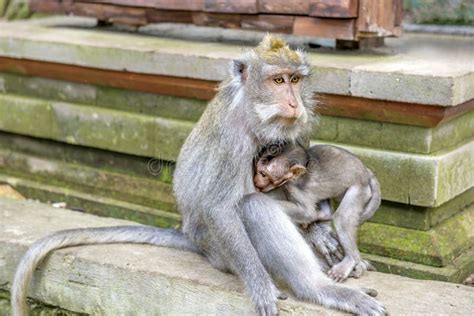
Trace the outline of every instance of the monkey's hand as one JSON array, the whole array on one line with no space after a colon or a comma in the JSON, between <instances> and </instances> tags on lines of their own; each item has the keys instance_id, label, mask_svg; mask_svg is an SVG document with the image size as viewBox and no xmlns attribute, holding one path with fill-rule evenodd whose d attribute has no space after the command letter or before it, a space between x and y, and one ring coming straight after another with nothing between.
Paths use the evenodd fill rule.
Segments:
<instances>
[{"instance_id":1,"label":"monkey's hand","mask_svg":"<svg viewBox=\"0 0 474 316\"><path fill-rule=\"evenodd\" d=\"M329 224L325 223L312 223L307 229L307 239L309 243L313 246L314 250L322 256L326 260L329 267L331 267L340 262L343 258L343 252L339 242L335 234L332 230Z\"/></svg>"}]
</instances>

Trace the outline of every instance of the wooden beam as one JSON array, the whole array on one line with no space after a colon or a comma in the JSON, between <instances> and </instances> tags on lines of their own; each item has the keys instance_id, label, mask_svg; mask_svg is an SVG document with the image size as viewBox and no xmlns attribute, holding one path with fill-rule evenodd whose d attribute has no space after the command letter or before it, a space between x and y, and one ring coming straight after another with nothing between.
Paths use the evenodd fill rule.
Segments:
<instances>
[{"instance_id":1,"label":"wooden beam","mask_svg":"<svg viewBox=\"0 0 474 316\"><path fill-rule=\"evenodd\" d=\"M193 24L200 26L209 26L227 28L241 28L241 15L235 14L218 13L202 12L193 12L192 14Z\"/></svg>"},{"instance_id":2,"label":"wooden beam","mask_svg":"<svg viewBox=\"0 0 474 316\"><path fill-rule=\"evenodd\" d=\"M152 75L92 68L55 63L30 60L0 57L0 72L8 72L32 76L44 77L52 79L69 81L95 85L107 86L131 90L183 97L194 98L204 100L210 100L215 94L217 82L213 81L191 79L159 75Z\"/></svg>"},{"instance_id":3,"label":"wooden beam","mask_svg":"<svg viewBox=\"0 0 474 316\"><path fill-rule=\"evenodd\" d=\"M356 18L358 15L358 0L309 0L309 15L312 16L319 17L342 18Z\"/></svg>"},{"instance_id":4,"label":"wooden beam","mask_svg":"<svg viewBox=\"0 0 474 316\"><path fill-rule=\"evenodd\" d=\"M301 35L318 37L329 38L333 38L347 40L355 40L355 31L354 20L350 19L339 19L321 18L297 16L295 18L295 22L293 31L295 35Z\"/></svg>"},{"instance_id":5,"label":"wooden beam","mask_svg":"<svg viewBox=\"0 0 474 316\"><path fill-rule=\"evenodd\" d=\"M241 28L243 29L258 30L263 31L283 33L292 33L294 24L295 17L288 15L274 15L267 14L263 15L242 15Z\"/></svg>"},{"instance_id":6,"label":"wooden beam","mask_svg":"<svg viewBox=\"0 0 474 316\"><path fill-rule=\"evenodd\" d=\"M402 0L359 0L359 10L357 22L357 38L362 37L374 37L397 36L401 35L401 30Z\"/></svg>"},{"instance_id":7,"label":"wooden beam","mask_svg":"<svg viewBox=\"0 0 474 316\"><path fill-rule=\"evenodd\" d=\"M236 13L253 14L258 13L257 0L237 0L239 1L233 0L204 0L204 11L208 12L227 13L231 13L235 14Z\"/></svg>"},{"instance_id":8,"label":"wooden beam","mask_svg":"<svg viewBox=\"0 0 474 316\"><path fill-rule=\"evenodd\" d=\"M258 0L258 11L262 13L284 14L301 15L308 15L309 11L309 0L295 0L291 1L287 0Z\"/></svg>"},{"instance_id":9,"label":"wooden beam","mask_svg":"<svg viewBox=\"0 0 474 316\"><path fill-rule=\"evenodd\" d=\"M181 97L209 100L214 97L218 83L214 81L184 78L170 76L156 75L107 70L54 63L12 58L0 57L0 72L7 72L25 75L97 85ZM399 102L330 94L320 94L316 97L319 102L317 111L323 115L342 117L424 127L434 127L474 110L474 99L456 106L447 107Z\"/></svg>"},{"instance_id":10,"label":"wooden beam","mask_svg":"<svg viewBox=\"0 0 474 316\"><path fill-rule=\"evenodd\" d=\"M204 6L204 0L75 0L75 2L88 2L93 3L112 4L125 6L138 7L144 7L160 9L169 10L180 10L199 11L203 10ZM52 0L43 1L45 0L38 0L42 2L47 2Z\"/></svg>"}]
</instances>

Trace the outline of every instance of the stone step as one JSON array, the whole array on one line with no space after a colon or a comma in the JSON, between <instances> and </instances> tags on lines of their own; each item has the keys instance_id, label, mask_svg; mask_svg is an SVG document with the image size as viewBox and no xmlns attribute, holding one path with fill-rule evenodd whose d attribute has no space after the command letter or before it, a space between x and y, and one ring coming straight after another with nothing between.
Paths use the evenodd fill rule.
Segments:
<instances>
[{"instance_id":1,"label":"stone step","mask_svg":"<svg viewBox=\"0 0 474 316\"><path fill-rule=\"evenodd\" d=\"M81 212L120 219L131 220L143 224L162 227L178 227L181 222L181 216L178 214L158 209L124 201L119 199L109 197L100 194L101 192L92 193L60 186L47 184L22 178L14 177L0 173L0 183L8 184L16 190L30 199L41 201L44 203L51 203L62 202L66 203L67 207Z\"/></svg>"},{"instance_id":2,"label":"stone step","mask_svg":"<svg viewBox=\"0 0 474 316\"><path fill-rule=\"evenodd\" d=\"M444 267L451 266L455 258L465 253L468 248L474 246L474 205L471 199L470 204L449 217L427 230L410 229L402 227L396 222L385 224L377 223L381 217L361 226L359 230L359 241L360 249L366 253L410 262L419 263L425 266ZM26 197L46 202L65 202L69 208L77 209L87 213L132 220L145 224L164 227L177 227L180 222L180 215L156 208L163 202L157 202L155 206L145 206L137 202L124 200L125 192L120 191L115 194L109 194L99 187L87 190L84 186L75 186L60 183L48 184L47 182L17 177L0 173L0 181L9 184ZM385 212L385 208L383 204L380 211ZM391 211L400 212L392 207ZM411 213L409 213L406 217L410 217Z\"/></svg>"},{"instance_id":3,"label":"stone step","mask_svg":"<svg viewBox=\"0 0 474 316\"><path fill-rule=\"evenodd\" d=\"M68 103L1 94L0 99L0 130L26 135L66 142L72 144L84 145L92 147L148 157L156 157L166 160L174 160L179 152L180 147L193 127L192 123L139 114Z\"/></svg>"},{"instance_id":4,"label":"stone step","mask_svg":"<svg viewBox=\"0 0 474 316\"><path fill-rule=\"evenodd\" d=\"M168 248L137 245L108 245L75 247L54 252L36 273L29 293L31 297L41 302L76 312L107 315L142 314L157 313L171 315L198 314L215 314L238 315L254 313L247 297L235 277L213 269L201 256ZM0 217L4 220L0 229L0 257L4 268L0 270L0 288L7 290L12 279L14 269L21 256L32 242L49 233L62 229L85 227L120 225L131 222L105 218L54 208L38 203L0 199ZM466 315L471 313L471 303L474 299L474 289L466 286L434 281L422 281L383 273L372 272L357 280L348 280L349 285L373 288L379 292L378 297L392 315L436 313L450 315ZM287 300L278 302L280 315L339 314L316 305L297 301L291 297Z\"/></svg>"},{"instance_id":5,"label":"stone step","mask_svg":"<svg viewBox=\"0 0 474 316\"><path fill-rule=\"evenodd\" d=\"M362 252L421 264L431 266L440 267L444 267L450 264L459 256L474 246L474 202L462 211L438 224L429 230L423 231L388 225L369 222L362 225L359 229L358 233L359 247ZM470 259L474 262L474 258Z\"/></svg>"},{"instance_id":6,"label":"stone step","mask_svg":"<svg viewBox=\"0 0 474 316\"><path fill-rule=\"evenodd\" d=\"M43 78L0 73L0 90L8 94L19 95L57 101L61 101L86 105L91 105L123 111L188 121L197 121L204 110L208 102L187 98L181 98L114 88ZM447 147L452 147L464 141L474 138L474 110L459 117L432 128L362 120L322 115L314 130L314 138L327 141L365 146L369 147L425 154L434 152Z\"/></svg>"},{"instance_id":7,"label":"stone step","mask_svg":"<svg viewBox=\"0 0 474 316\"><path fill-rule=\"evenodd\" d=\"M3 94L0 98L0 130L15 133L60 141L80 145L147 157L155 157L163 160L174 161L182 144L194 125L188 122L76 104L43 100ZM429 155L414 154L337 144L355 153L376 173L382 185L383 198L390 201L419 206L436 207L448 201L472 187L474 183L474 171L471 167L474 163L474 139L459 147L442 151Z\"/></svg>"},{"instance_id":8,"label":"stone step","mask_svg":"<svg viewBox=\"0 0 474 316\"><path fill-rule=\"evenodd\" d=\"M237 57L242 50L239 45L187 41L137 34L109 32L91 28L91 20L67 17L38 20L30 22L2 23L0 29L0 56L38 60L112 70L125 70L133 72L220 81L226 76L230 59ZM316 88L319 92L405 102L445 106L458 105L474 98L474 70L471 65L420 57L412 54L384 55L365 55L357 52L342 54L330 54L315 51L308 54L311 64L316 67L315 72Z\"/></svg>"},{"instance_id":9,"label":"stone step","mask_svg":"<svg viewBox=\"0 0 474 316\"><path fill-rule=\"evenodd\" d=\"M115 199L134 204L166 211L177 212L171 186L171 175L174 169L172 163L89 148L36 139L12 134L0 133L0 146L5 149L0 149L0 172L9 176L64 188ZM474 188L472 188L436 208L414 206L384 201L371 221L379 223L419 230L428 230L448 218L456 214L468 205L474 203ZM47 200L47 194L37 195L35 189L27 196Z\"/></svg>"}]
</instances>

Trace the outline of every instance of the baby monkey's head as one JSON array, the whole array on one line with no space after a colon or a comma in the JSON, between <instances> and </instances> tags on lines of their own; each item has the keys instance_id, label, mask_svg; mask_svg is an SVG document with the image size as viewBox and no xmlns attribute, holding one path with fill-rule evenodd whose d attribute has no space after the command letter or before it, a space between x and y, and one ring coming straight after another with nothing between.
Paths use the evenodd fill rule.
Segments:
<instances>
[{"instance_id":1,"label":"baby monkey's head","mask_svg":"<svg viewBox=\"0 0 474 316\"><path fill-rule=\"evenodd\" d=\"M266 150L257 161L255 165L255 169L254 184L258 191L263 192L268 192L285 184L291 180L295 180L308 171L305 166L307 161L306 152L299 146L288 145L276 154L270 150Z\"/></svg>"}]
</instances>

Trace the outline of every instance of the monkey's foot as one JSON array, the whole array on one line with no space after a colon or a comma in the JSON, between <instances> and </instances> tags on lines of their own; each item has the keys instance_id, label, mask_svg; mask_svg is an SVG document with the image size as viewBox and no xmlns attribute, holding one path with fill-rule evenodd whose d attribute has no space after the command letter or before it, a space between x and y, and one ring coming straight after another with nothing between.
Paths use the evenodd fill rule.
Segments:
<instances>
[{"instance_id":1,"label":"monkey's foot","mask_svg":"<svg viewBox=\"0 0 474 316\"><path fill-rule=\"evenodd\" d=\"M342 261L331 268L328 272L328 276L333 280L337 282L340 282L346 279L351 273L356 265L356 261L355 260L351 258L345 257Z\"/></svg>"},{"instance_id":2,"label":"monkey's foot","mask_svg":"<svg viewBox=\"0 0 474 316\"><path fill-rule=\"evenodd\" d=\"M358 278L360 278L365 271L376 271L376 269L369 261L361 259L355 266L351 273L350 272L349 277Z\"/></svg>"},{"instance_id":3,"label":"monkey's foot","mask_svg":"<svg viewBox=\"0 0 474 316\"><path fill-rule=\"evenodd\" d=\"M328 265L332 267L337 263L343 259L343 255L341 247L337 238L334 233L327 224L317 223L313 223L308 229L308 233L307 238L310 243L318 254L326 260Z\"/></svg>"}]
</instances>

